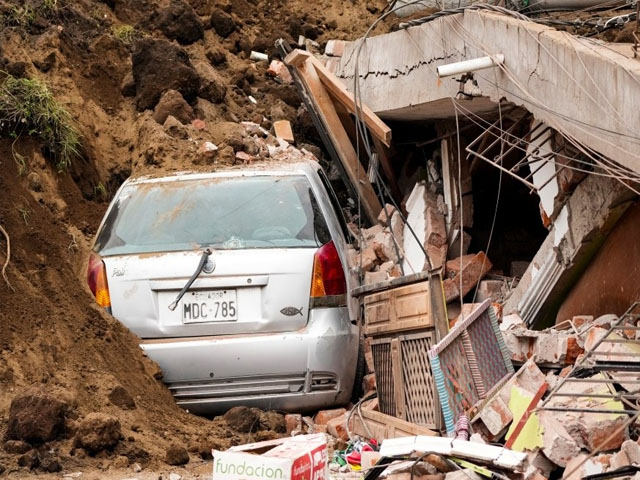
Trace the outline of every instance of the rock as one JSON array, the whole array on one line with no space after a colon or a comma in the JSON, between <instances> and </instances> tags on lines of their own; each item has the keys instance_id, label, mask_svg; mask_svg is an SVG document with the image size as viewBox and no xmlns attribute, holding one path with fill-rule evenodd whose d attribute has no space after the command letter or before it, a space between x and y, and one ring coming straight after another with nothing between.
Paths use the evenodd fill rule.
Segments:
<instances>
[{"instance_id":1,"label":"rock","mask_svg":"<svg viewBox=\"0 0 640 480\"><path fill-rule=\"evenodd\" d=\"M62 466L58 458L52 455L48 454L40 459L40 469L47 472L52 473L56 473L62 471Z\"/></svg>"},{"instance_id":2,"label":"rock","mask_svg":"<svg viewBox=\"0 0 640 480\"><path fill-rule=\"evenodd\" d=\"M123 97L134 97L136 94L136 86L134 78L132 72L128 72L123 78L120 87L120 91Z\"/></svg>"},{"instance_id":3,"label":"rock","mask_svg":"<svg viewBox=\"0 0 640 480\"><path fill-rule=\"evenodd\" d=\"M274 411L268 411L266 412L261 412L260 417L260 427L261 429L273 431L279 433L286 433L286 426L285 419L284 415Z\"/></svg>"},{"instance_id":4,"label":"rock","mask_svg":"<svg viewBox=\"0 0 640 480\"><path fill-rule=\"evenodd\" d=\"M190 62L188 54L180 48L165 40L149 38L143 38L136 42L132 55L133 73L136 89L136 103L139 111L154 108L163 92L173 89L178 91L188 101L194 100L197 95L200 85L200 78Z\"/></svg>"},{"instance_id":5,"label":"rock","mask_svg":"<svg viewBox=\"0 0 640 480\"><path fill-rule=\"evenodd\" d=\"M197 94L202 98L210 101L214 103L220 103L225 99L227 90L225 82L210 64L202 60L195 60L193 64L200 78L200 86Z\"/></svg>"},{"instance_id":6,"label":"rock","mask_svg":"<svg viewBox=\"0 0 640 480\"><path fill-rule=\"evenodd\" d=\"M260 410L243 406L233 407L222 416L232 430L241 433L247 433L256 432L260 425Z\"/></svg>"},{"instance_id":7,"label":"rock","mask_svg":"<svg viewBox=\"0 0 640 480\"><path fill-rule=\"evenodd\" d=\"M373 247L368 247L361 252L361 254L356 254L356 265L361 264L361 271L366 272L372 271L375 266L377 261L377 256L375 251Z\"/></svg>"},{"instance_id":8,"label":"rock","mask_svg":"<svg viewBox=\"0 0 640 480\"><path fill-rule=\"evenodd\" d=\"M228 37L232 33L235 31L236 27L235 23L232 17L228 14L218 9L212 13L210 20L210 25L215 31L219 35L224 38Z\"/></svg>"},{"instance_id":9,"label":"rock","mask_svg":"<svg viewBox=\"0 0 640 480\"><path fill-rule=\"evenodd\" d=\"M75 445L95 454L103 450L112 450L119 442L122 435L120 422L117 418L103 413L90 413L79 424L75 439Z\"/></svg>"},{"instance_id":10,"label":"rock","mask_svg":"<svg viewBox=\"0 0 640 480\"><path fill-rule=\"evenodd\" d=\"M166 119L163 125L163 129L170 137L176 138L187 139L189 136L187 129L180 121L171 115L169 115Z\"/></svg>"},{"instance_id":11,"label":"rock","mask_svg":"<svg viewBox=\"0 0 640 480\"><path fill-rule=\"evenodd\" d=\"M67 404L53 396L38 390L30 390L13 398L10 406L6 434L6 438L10 440L21 440L33 444L37 444L54 440L64 431L65 417L68 410Z\"/></svg>"},{"instance_id":12,"label":"rock","mask_svg":"<svg viewBox=\"0 0 640 480\"><path fill-rule=\"evenodd\" d=\"M386 227L390 225L390 220L393 216L396 211L395 207L387 203L381 210L377 218L378 222L382 225Z\"/></svg>"},{"instance_id":13,"label":"rock","mask_svg":"<svg viewBox=\"0 0 640 480\"><path fill-rule=\"evenodd\" d=\"M640 445L636 442L632 440L626 440L622 445L622 449L625 453L630 463L636 465L640 465Z\"/></svg>"},{"instance_id":14,"label":"rock","mask_svg":"<svg viewBox=\"0 0 640 480\"><path fill-rule=\"evenodd\" d=\"M208 142L203 142L203 144L199 147L198 152L204 157L210 159L215 157L217 150L218 152L218 147L214 144L211 142L206 141Z\"/></svg>"},{"instance_id":15,"label":"rock","mask_svg":"<svg viewBox=\"0 0 640 480\"><path fill-rule=\"evenodd\" d=\"M554 463L562 467L567 467L567 464L580 453L580 449L576 443L561 423L554 418L553 412L541 411L539 414L539 422L544 429L542 450L546 457Z\"/></svg>"},{"instance_id":16,"label":"rock","mask_svg":"<svg viewBox=\"0 0 640 480\"><path fill-rule=\"evenodd\" d=\"M14 77L18 78L22 78L26 76L28 66L26 62L19 61L17 62L10 62L6 67L6 71Z\"/></svg>"},{"instance_id":17,"label":"rock","mask_svg":"<svg viewBox=\"0 0 640 480\"><path fill-rule=\"evenodd\" d=\"M317 413L314 419L314 423L318 425L327 425L329 421L342 416L347 412L343 407L338 409L326 410L322 410Z\"/></svg>"},{"instance_id":18,"label":"rock","mask_svg":"<svg viewBox=\"0 0 640 480\"><path fill-rule=\"evenodd\" d=\"M52 69L56 61L56 57L55 52L50 52L49 54L39 59L34 59L32 62L37 69L45 73Z\"/></svg>"},{"instance_id":19,"label":"rock","mask_svg":"<svg viewBox=\"0 0 640 480\"><path fill-rule=\"evenodd\" d=\"M162 94L154 110L153 117L161 126L169 116L172 116L178 120L183 124L189 124L195 117L193 110L178 91L174 90L168 90Z\"/></svg>"},{"instance_id":20,"label":"rock","mask_svg":"<svg viewBox=\"0 0 640 480\"><path fill-rule=\"evenodd\" d=\"M183 447L173 444L166 450L165 461L168 465L176 466L188 464L189 460L189 456L187 450Z\"/></svg>"},{"instance_id":21,"label":"rock","mask_svg":"<svg viewBox=\"0 0 640 480\"><path fill-rule=\"evenodd\" d=\"M175 473L170 473L169 478L169 480L181 480L182 477L179 474Z\"/></svg>"},{"instance_id":22,"label":"rock","mask_svg":"<svg viewBox=\"0 0 640 480\"><path fill-rule=\"evenodd\" d=\"M171 0L169 6L163 9L159 10L152 20L152 25L161 30L166 37L172 40L177 40L180 44L187 45L191 44L203 38L204 34L204 27L198 16L191 6L181 0Z\"/></svg>"},{"instance_id":23,"label":"rock","mask_svg":"<svg viewBox=\"0 0 640 480\"><path fill-rule=\"evenodd\" d=\"M6 469L1 463L0 466L0 475L4 473Z\"/></svg>"},{"instance_id":24,"label":"rock","mask_svg":"<svg viewBox=\"0 0 640 480\"><path fill-rule=\"evenodd\" d=\"M113 461L112 465L116 468L125 468L129 466L129 458L124 455L120 455Z\"/></svg>"},{"instance_id":25,"label":"rock","mask_svg":"<svg viewBox=\"0 0 640 480\"><path fill-rule=\"evenodd\" d=\"M297 434L302 432L302 416L299 414L288 414L284 416L285 426L285 431L287 435Z\"/></svg>"},{"instance_id":26,"label":"rock","mask_svg":"<svg viewBox=\"0 0 640 480\"><path fill-rule=\"evenodd\" d=\"M17 462L19 466L24 467L31 469L34 469L38 467L40 463L40 458L35 450L32 450L22 455L18 458Z\"/></svg>"},{"instance_id":27,"label":"rock","mask_svg":"<svg viewBox=\"0 0 640 480\"><path fill-rule=\"evenodd\" d=\"M209 49L205 54L210 63L214 66L218 66L223 64L227 62L226 54L223 49Z\"/></svg>"},{"instance_id":28,"label":"rock","mask_svg":"<svg viewBox=\"0 0 640 480\"><path fill-rule=\"evenodd\" d=\"M115 386L108 395L108 397L111 403L123 409L127 410L131 410L137 408L134 400L130 393L122 386Z\"/></svg>"},{"instance_id":29,"label":"rock","mask_svg":"<svg viewBox=\"0 0 640 480\"><path fill-rule=\"evenodd\" d=\"M15 440L8 440L4 445L4 449L6 453L13 454L23 454L27 452L33 448L27 443L23 441Z\"/></svg>"}]
</instances>

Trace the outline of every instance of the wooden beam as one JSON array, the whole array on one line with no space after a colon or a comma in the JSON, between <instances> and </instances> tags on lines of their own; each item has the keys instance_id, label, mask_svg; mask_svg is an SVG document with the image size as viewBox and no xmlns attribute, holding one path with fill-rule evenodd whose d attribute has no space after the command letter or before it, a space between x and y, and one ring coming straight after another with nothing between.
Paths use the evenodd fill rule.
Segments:
<instances>
[{"instance_id":1,"label":"wooden beam","mask_svg":"<svg viewBox=\"0 0 640 480\"><path fill-rule=\"evenodd\" d=\"M392 195L399 204L402 200L402 196L398 184L396 175L391 164L391 159L393 155L391 149L374 136L372 139L375 149L378 154L381 166L387 181L390 187Z\"/></svg>"},{"instance_id":2,"label":"wooden beam","mask_svg":"<svg viewBox=\"0 0 640 480\"><path fill-rule=\"evenodd\" d=\"M353 94L346 89L341 81L320 62L316 57L305 51L297 49L291 52L285 59L285 63L297 67L301 65L306 61L310 60L317 72L320 79L325 87L351 114L355 115L356 110L356 106ZM391 143L392 131L368 106L363 105L360 112L364 120L372 135L389 148Z\"/></svg>"},{"instance_id":3,"label":"wooden beam","mask_svg":"<svg viewBox=\"0 0 640 480\"><path fill-rule=\"evenodd\" d=\"M385 439L419 435L434 436L439 436L439 434L425 427L375 411L361 408L362 419L355 411L352 417L352 423L350 427L354 434L358 435L364 438L369 437L369 433L380 442Z\"/></svg>"},{"instance_id":4,"label":"wooden beam","mask_svg":"<svg viewBox=\"0 0 640 480\"><path fill-rule=\"evenodd\" d=\"M369 180L365 169L360 162L352 143L340 120L329 94L323 85L311 61L307 58L304 62L296 63L296 69L313 102L319 117L326 128L331 141L335 148L347 174L355 190L359 194L365 214L373 224L377 223L377 217L382 207Z\"/></svg>"}]
</instances>

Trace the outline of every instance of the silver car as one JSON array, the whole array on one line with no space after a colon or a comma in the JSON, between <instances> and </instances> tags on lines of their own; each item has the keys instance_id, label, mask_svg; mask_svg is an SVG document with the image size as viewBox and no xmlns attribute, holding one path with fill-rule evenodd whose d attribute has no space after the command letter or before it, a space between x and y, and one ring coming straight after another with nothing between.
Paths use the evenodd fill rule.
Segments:
<instances>
[{"instance_id":1,"label":"silver car","mask_svg":"<svg viewBox=\"0 0 640 480\"><path fill-rule=\"evenodd\" d=\"M352 393L358 356L359 332L355 322L357 310L347 297L348 289L354 286L347 262L348 231L330 184L317 162L293 164L266 164L201 174L177 174L160 178L128 179L117 192L98 230L88 271L88 281L97 302L142 339L141 347L161 366L166 383L179 405L197 414L215 414L237 405L292 411L310 410L349 403Z\"/></svg>"}]
</instances>

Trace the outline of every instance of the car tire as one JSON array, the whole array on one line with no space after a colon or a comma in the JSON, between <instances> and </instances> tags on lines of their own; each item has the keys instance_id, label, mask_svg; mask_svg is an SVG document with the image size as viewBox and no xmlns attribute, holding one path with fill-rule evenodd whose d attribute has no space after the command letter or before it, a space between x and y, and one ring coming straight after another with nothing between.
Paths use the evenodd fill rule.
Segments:
<instances>
[{"instance_id":1,"label":"car tire","mask_svg":"<svg viewBox=\"0 0 640 480\"><path fill-rule=\"evenodd\" d=\"M354 404L358 402L366 392L363 391L363 381L365 374L366 365L365 356L365 346L364 337L361 335L359 338L359 344L354 383L353 387L352 392L351 400Z\"/></svg>"}]
</instances>

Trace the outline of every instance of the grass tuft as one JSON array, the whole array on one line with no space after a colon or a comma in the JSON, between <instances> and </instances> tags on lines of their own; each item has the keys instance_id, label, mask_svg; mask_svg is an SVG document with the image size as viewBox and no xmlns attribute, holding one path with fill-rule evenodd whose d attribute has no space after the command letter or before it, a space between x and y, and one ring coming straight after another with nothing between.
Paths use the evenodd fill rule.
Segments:
<instances>
[{"instance_id":1,"label":"grass tuft","mask_svg":"<svg viewBox=\"0 0 640 480\"><path fill-rule=\"evenodd\" d=\"M129 45L133 42L137 35L137 34L133 26L126 24L115 26L112 27L112 33L118 40L127 45Z\"/></svg>"},{"instance_id":2,"label":"grass tuft","mask_svg":"<svg viewBox=\"0 0 640 480\"><path fill-rule=\"evenodd\" d=\"M68 169L74 158L79 156L80 144L80 136L74 125L70 114L57 102L52 93L45 83L37 79L18 78L8 75L0 85L0 134L16 139L25 134L31 136L39 138L52 153L56 161L56 167L61 171ZM18 160L19 165L25 163Z\"/></svg>"}]
</instances>

